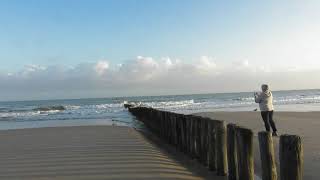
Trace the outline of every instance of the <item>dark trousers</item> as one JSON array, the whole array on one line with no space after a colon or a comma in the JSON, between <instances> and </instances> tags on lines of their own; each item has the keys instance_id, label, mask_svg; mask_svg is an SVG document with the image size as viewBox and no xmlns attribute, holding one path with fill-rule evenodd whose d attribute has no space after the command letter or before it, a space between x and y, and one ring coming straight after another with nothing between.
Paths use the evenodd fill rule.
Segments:
<instances>
[{"instance_id":1,"label":"dark trousers","mask_svg":"<svg viewBox=\"0 0 320 180\"><path fill-rule=\"evenodd\" d=\"M275 132L277 131L275 123L273 119L273 111L261 111L261 115L265 125L266 131L270 132L270 125L271 127L274 133Z\"/></svg>"}]
</instances>

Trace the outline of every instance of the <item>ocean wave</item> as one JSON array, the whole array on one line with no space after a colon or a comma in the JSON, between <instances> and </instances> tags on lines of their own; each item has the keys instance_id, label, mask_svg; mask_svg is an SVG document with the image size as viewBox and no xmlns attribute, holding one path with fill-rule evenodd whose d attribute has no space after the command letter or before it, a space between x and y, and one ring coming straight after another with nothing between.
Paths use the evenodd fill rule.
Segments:
<instances>
[{"instance_id":1,"label":"ocean wave","mask_svg":"<svg viewBox=\"0 0 320 180\"><path fill-rule=\"evenodd\" d=\"M74 110L79 109L82 107L79 105L65 105L64 108L65 106L66 110Z\"/></svg>"},{"instance_id":2,"label":"ocean wave","mask_svg":"<svg viewBox=\"0 0 320 180\"><path fill-rule=\"evenodd\" d=\"M232 100L237 101L254 101L254 97L241 97L237 98L233 98Z\"/></svg>"},{"instance_id":3,"label":"ocean wave","mask_svg":"<svg viewBox=\"0 0 320 180\"><path fill-rule=\"evenodd\" d=\"M103 104L93 105L98 109L104 109L115 108L119 108L123 107L123 103L116 103L114 104Z\"/></svg>"},{"instance_id":4,"label":"ocean wave","mask_svg":"<svg viewBox=\"0 0 320 180\"><path fill-rule=\"evenodd\" d=\"M191 100L175 101L169 101L153 102L146 102L142 103L142 105L149 106L155 108L168 108L183 107L192 105L196 104L192 98Z\"/></svg>"},{"instance_id":5,"label":"ocean wave","mask_svg":"<svg viewBox=\"0 0 320 180\"><path fill-rule=\"evenodd\" d=\"M7 112L8 110L8 108L6 107L0 107L0 112Z\"/></svg>"},{"instance_id":6,"label":"ocean wave","mask_svg":"<svg viewBox=\"0 0 320 180\"><path fill-rule=\"evenodd\" d=\"M0 121L28 121L57 120L80 119L88 120L95 119L107 119L111 117L127 118L130 117L129 113L124 107L124 103L133 103L141 105L169 111L187 113L220 110L232 110L241 109L250 111L258 106L254 101L254 97L250 96L251 93L232 93L234 94L210 95L195 95L173 96L149 97L128 97L115 100L111 99L79 100L66 100L58 102L56 101L49 101L42 105L36 104L40 102L30 102L18 104L6 104L4 103L0 105ZM320 103L320 95L313 92L299 93L294 92L282 93L274 93L274 106L286 104L303 104Z\"/></svg>"},{"instance_id":7,"label":"ocean wave","mask_svg":"<svg viewBox=\"0 0 320 180\"><path fill-rule=\"evenodd\" d=\"M67 109L65 107L61 105L56 105L58 106L44 106L32 109L35 111L63 111Z\"/></svg>"},{"instance_id":8,"label":"ocean wave","mask_svg":"<svg viewBox=\"0 0 320 180\"><path fill-rule=\"evenodd\" d=\"M115 112L124 111L123 104L124 103L107 103L103 104L80 105L70 105L66 106L66 111L60 113L67 113L84 115L85 114L93 114L110 113Z\"/></svg>"},{"instance_id":9,"label":"ocean wave","mask_svg":"<svg viewBox=\"0 0 320 180\"><path fill-rule=\"evenodd\" d=\"M113 104L111 103L109 104L104 104L82 105L73 105L45 106L41 106L36 108L32 107L26 108L25 110L13 109L4 112L0 112L0 118L3 122L3 120L14 121L35 120L44 119L42 120L48 119L46 120L54 119L52 120L59 119L91 119L92 117L96 117L102 118L106 117L111 113L116 113L124 111L122 103Z\"/></svg>"},{"instance_id":10,"label":"ocean wave","mask_svg":"<svg viewBox=\"0 0 320 180\"><path fill-rule=\"evenodd\" d=\"M320 96L310 96L304 95L306 96L300 96L300 95L298 96L281 97L279 97L274 99L274 103L277 104L307 104L316 103L320 103Z\"/></svg>"},{"instance_id":11,"label":"ocean wave","mask_svg":"<svg viewBox=\"0 0 320 180\"><path fill-rule=\"evenodd\" d=\"M39 111L34 112L28 111L30 112L4 112L0 113L0 118L2 119L15 118L20 117L24 117L24 118L37 115L41 115L41 112Z\"/></svg>"}]
</instances>

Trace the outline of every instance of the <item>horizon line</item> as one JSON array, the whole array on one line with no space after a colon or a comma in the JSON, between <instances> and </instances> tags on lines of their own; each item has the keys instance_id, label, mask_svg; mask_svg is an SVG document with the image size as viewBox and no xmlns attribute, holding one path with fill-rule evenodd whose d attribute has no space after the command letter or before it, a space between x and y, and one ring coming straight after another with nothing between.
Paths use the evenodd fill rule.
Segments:
<instances>
[{"instance_id":1,"label":"horizon line","mask_svg":"<svg viewBox=\"0 0 320 180\"><path fill-rule=\"evenodd\" d=\"M197 95L216 94L223 94L242 93L249 93L252 91L245 91L235 92L232 91L228 92L221 92L209 93L211 92L205 93L195 93L177 94L170 94L152 95L142 95L124 96L119 96L101 97L93 97L75 98L66 98L48 99L42 99L24 100L6 100L4 101L0 100L0 103L13 102L22 102L41 101L52 101L71 100L79 100L98 99L103 99L122 98L143 97L151 97L170 96L184 96ZM320 89L316 88L312 88L310 89L288 89L274 90L271 92L293 91L314 90L320 90ZM253 90L252 92L254 92Z\"/></svg>"}]
</instances>

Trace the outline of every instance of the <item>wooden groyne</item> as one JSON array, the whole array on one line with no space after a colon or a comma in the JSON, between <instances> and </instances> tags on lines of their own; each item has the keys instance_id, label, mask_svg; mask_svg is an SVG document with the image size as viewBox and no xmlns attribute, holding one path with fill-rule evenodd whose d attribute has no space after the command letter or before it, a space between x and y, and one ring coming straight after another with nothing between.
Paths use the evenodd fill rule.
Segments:
<instances>
[{"instance_id":1,"label":"wooden groyne","mask_svg":"<svg viewBox=\"0 0 320 180\"><path fill-rule=\"evenodd\" d=\"M216 174L220 176L228 176L229 180L254 180L254 170L253 141L254 135L252 130L232 124L226 125L225 121L217 120L191 115L185 115L172 112L163 111L147 107L140 107L129 107L129 111L139 120L143 122L147 128L170 144L174 146L180 151L195 159L212 171L216 171ZM281 135L280 140L280 180L302 180L303 154L303 148L300 136L290 135ZM259 132L259 144L262 167L262 180L277 180L278 178L275 162L275 157L274 153L272 135L268 132Z\"/></svg>"}]
</instances>

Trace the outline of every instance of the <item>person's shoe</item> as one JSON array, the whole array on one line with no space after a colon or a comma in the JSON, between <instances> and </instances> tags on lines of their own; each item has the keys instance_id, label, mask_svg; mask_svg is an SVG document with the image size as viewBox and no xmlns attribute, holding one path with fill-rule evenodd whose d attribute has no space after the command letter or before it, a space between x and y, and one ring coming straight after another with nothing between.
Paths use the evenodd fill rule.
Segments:
<instances>
[{"instance_id":1,"label":"person's shoe","mask_svg":"<svg viewBox=\"0 0 320 180\"><path fill-rule=\"evenodd\" d=\"M272 135L273 136L278 136L277 132L273 132Z\"/></svg>"}]
</instances>

